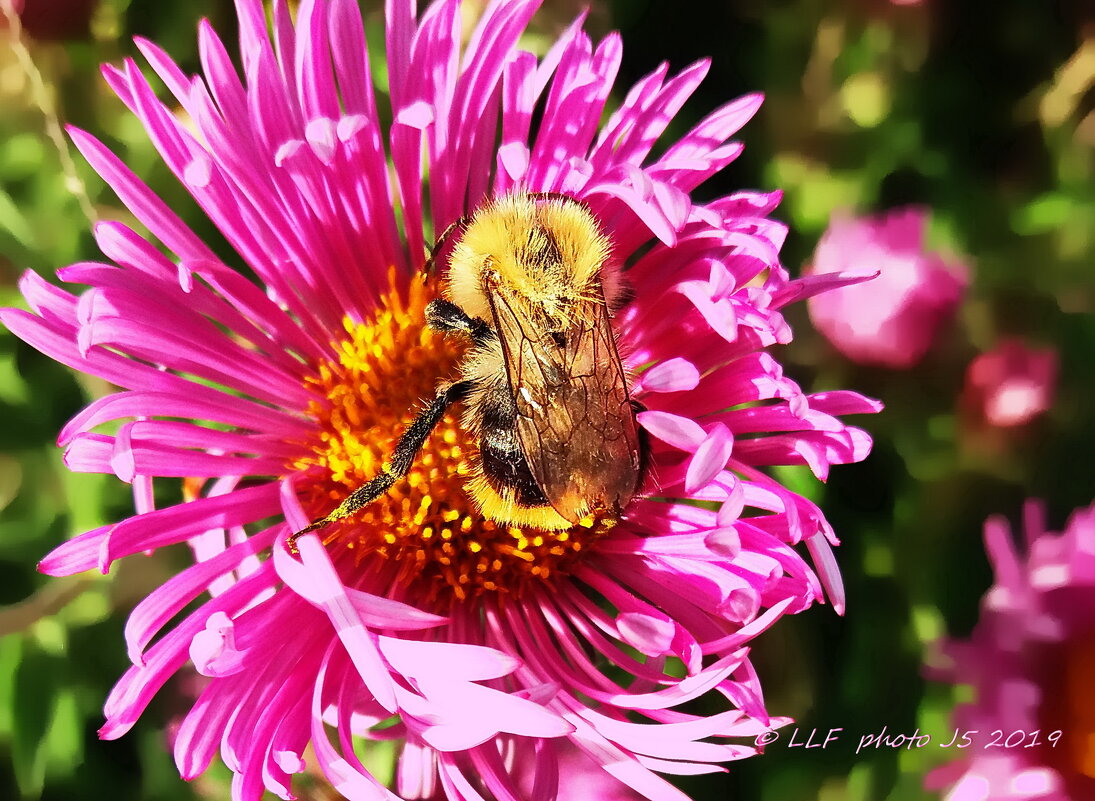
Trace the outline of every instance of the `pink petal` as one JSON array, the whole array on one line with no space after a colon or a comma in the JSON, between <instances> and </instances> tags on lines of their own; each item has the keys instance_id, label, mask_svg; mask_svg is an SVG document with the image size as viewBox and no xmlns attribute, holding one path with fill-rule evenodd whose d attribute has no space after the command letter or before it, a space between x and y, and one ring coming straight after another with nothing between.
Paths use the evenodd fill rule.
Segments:
<instances>
[{"instance_id":1,"label":"pink petal","mask_svg":"<svg viewBox=\"0 0 1095 801\"><path fill-rule=\"evenodd\" d=\"M233 623L223 612L217 612L207 620L205 630L196 634L191 642L189 655L199 673L206 676L217 677L231 675L240 671L244 666L244 653L236 649L234 644Z\"/></svg>"},{"instance_id":2,"label":"pink petal","mask_svg":"<svg viewBox=\"0 0 1095 801\"><path fill-rule=\"evenodd\" d=\"M493 649L480 646L455 643L414 641L382 636L379 640L380 651L397 672L412 678L437 682L450 679L456 682L467 682L499 678L510 674L520 666L520 659Z\"/></svg>"},{"instance_id":3,"label":"pink petal","mask_svg":"<svg viewBox=\"0 0 1095 801\"><path fill-rule=\"evenodd\" d=\"M678 449L693 452L703 443L707 435L699 424L688 418L669 413L656 411L640 412L636 417L641 426L658 439Z\"/></svg>"},{"instance_id":4,"label":"pink petal","mask_svg":"<svg viewBox=\"0 0 1095 801\"><path fill-rule=\"evenodd\" d=\"M704 487L724 468L732 453L734 442L733 436L726 426L720 423L712 427L703 441L697 448L689 464L685 481L685 491L691 494Z\"/></svg>"},{"instance_id":5,"label":"pink petal","mask_svg":"<svg viewBox=\"0 0 1095 801\"><path fill-rule=\"evenodd\" d=\"M640 392L653 392L662 393L686 391L694 389L700 381L700 374L695 365L685 359L679 357L664 361L652 367L642 374L635 389L636 395Z\"/></svg>"},{"instance_id":6,"label":"pink petal","mask_svg":"<svg viewBox=\"0 0 1095 801\"><path fill-rule=\"evenodd\" d=\"M391 678L380 657L375 641L356 611L327 553L314 534L308 534L297 541L303 563L296 562L281 546L274 548L274 562L277 573L292 590L325 611L369 690L377 702L387 710L394 712L396 708L395 694Z\"/></svg>"},{"instance_id":7,"label":"pink petal","mask_svg":"<svg viewBox=\"0 0 1095 801\"><path fill-rule=\"evenodd\" d=\"M621 637L627 643L648 656L654 657L663 655L669 652L672 641L676 632L676 628L671 620L635 612L626 612L618 616L617 623Z\"/></svg>"}]
</instances>

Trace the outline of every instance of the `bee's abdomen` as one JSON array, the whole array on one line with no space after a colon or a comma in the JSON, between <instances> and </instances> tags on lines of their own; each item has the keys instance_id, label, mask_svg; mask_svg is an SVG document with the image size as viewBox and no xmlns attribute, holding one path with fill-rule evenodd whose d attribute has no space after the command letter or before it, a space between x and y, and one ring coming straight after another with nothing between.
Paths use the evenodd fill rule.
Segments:
<instances>
[{"instance_id":1,"label":"bee's abdomen","mask_svg":"<svg viewBox=\"0 0 1095 801\"><path fill-rule=\"evenodd\" d=\"M507 489L512 492L515 502L521 506L530 507L546 506L549 502L536 482L526 459L517 442L513 429L486 428L480 444L480 453L483 475L494 489L501 495L508 495Z\"/></svg>"}]
</instances>

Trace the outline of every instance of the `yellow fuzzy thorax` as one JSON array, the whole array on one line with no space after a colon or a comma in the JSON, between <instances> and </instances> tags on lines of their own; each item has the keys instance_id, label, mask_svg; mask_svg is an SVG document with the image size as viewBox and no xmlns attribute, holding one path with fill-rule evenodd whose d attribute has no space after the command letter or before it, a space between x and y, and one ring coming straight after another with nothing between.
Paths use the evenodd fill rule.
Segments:
<instances>
[{"instance_id":1,"label":"yellow fuzzy thorax","mask_svg":"<svg viewBox=\"0 0 1095 801\"><path fill-rule=\"evenodd\" d=\"M483 283L490 280L513 303L519 303L524 315L544 315L544 322L563 329L568 324L570 311L578 301L596 301L601 271L609 256L610 245L587 210L578 204L555 199L537 199L527 195L513 194L495 200L476 212L453 250L447 276L449 298L471 316L489 320L491 315Z\"/></svg>"},{"instance_id":2,"label":"yellow fuzzy thorax","mask_svg":"<svg viewBox=\"0 0 1095 801\"><path fill-rule=\"evenodd\" d=\"M523 525L502 525L483 515L483 505L496 502L484 493L473 500L471 489L478 474L478 444L461 422L461 409L450 409L418 455L410 472L384 495L355 515L322 529L325 543L333 550L353 551L360 566L378 558L396 566L396 581L416 597L442 605L489 592L519 594L529 581L545 581L565 571L590 544L616 521L592 516L563 531L534 528L535 519ZM423 311L431 297L420 281L412 280L405 288L392 288L378 305L374 319L360 324L347 321L334 358L320 365L309 384L327 399L309 408L317 433L304 454L290 466L306 476L298 485L304 507L312 518L319 518L339 504L354 489L376 475L390 455L399 436L442 381L451 380L466 346L427 328ZM375 561L369 569L380 570Z\"/></svg>"}]
</instances>

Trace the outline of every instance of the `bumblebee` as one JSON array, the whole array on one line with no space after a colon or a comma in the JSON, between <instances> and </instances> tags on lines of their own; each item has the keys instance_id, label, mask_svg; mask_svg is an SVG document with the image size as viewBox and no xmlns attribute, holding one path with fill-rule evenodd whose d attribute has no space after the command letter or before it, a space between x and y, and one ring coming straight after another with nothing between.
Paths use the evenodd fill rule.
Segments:
<instances>
[{"instance_id":1,"label":"bumblebee","mask_svg":"<svg viewBox=\"0 0 1095 801\"><path fill-rule=\"evenodd\" d=\"M463 403L461 424L480 444L465 491L482 515L501 524L556 530L567 529L595 510L619 515L639 489L644 475L645 450L635 416L638 405L632 401L610 322L612 304L619 300L620 288L608 266L610 243L585 205L569 196L556 194L511 194L488 202L470 217L455 224L439 239L434 255L457 229L463 229L453 247L439 298L426 307L426 322L433 330L467 337L471 346L458 368L458 380L442 384L434 400L409 424L380 474L352 492L337 509L289 538L291 548L299 536L348 517L385 493L409 471L419 451L452 403Z\"/></svg>"}]
</instances>

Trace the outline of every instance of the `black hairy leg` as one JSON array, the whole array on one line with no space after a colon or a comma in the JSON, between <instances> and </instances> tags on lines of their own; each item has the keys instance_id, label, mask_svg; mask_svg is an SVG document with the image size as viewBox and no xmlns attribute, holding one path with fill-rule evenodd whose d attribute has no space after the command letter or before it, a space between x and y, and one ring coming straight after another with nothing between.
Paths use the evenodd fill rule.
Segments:
<instances>
[{"instance_id":1,"label":"black hairy leg","mask_svg":"<svg viewBox=\"0 0 1095 801\"><path fill-rule=\"evenodd\" d=\"M410 470L419 451L451 405L466 398L472 387L471 382L465 381L451 385L440 391L428 407L418 414L399 439L388 463L378 475L352 492L335 510L301 530L290 535L286 543L290 551L296 553L296 542L299 537L354 514L385 493Z\"/></svg>"},{"instance_id":2,"label":"black hairy leg","mask_svg":"<svg viewBox=\"0 0 1095 801\"><path fill-rule=\"evenodd\" d=\"M489 324L480 319L470 317L459 306L443 299L438 299L430 302L427 306L425 312L427 325L435 331L443 333L460 332L467 334L476 345L481 345L496 338L496 334Z\"/></svg>"},{"instance_id":3,"label":"black hairy leg","mask_svg":"<svg viewBox=\"0 0 1095 801\"><path fill-rule=\"evenodd\" d=\"M649 433L639 425L637 428L639 457L639 468L635 486L636 493L641 492L651 470ZM634 415L647 411L647 407L642 403L634 399L630 399L629 404Z\"/></svg>"}]
</instances>

